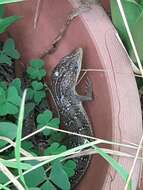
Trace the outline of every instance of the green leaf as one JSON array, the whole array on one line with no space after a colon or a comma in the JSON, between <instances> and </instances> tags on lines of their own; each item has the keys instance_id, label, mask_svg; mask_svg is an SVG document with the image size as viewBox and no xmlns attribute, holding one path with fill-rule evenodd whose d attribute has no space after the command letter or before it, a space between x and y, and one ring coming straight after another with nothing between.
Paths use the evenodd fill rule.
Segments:
<instances>
[{"instance_id":1,"label":"green leaf","mask_svg":"<svg viewBox=\"0 0 143 190\"><path fill-rule=\"evenodd\" d=\"M37 59L36 60L32 60L30 61L30 65L27 69L27 73L30 78L33 79L41 80L46 74L46 72L44 68L44 64L43 60Z\"/></svg>"},{"instance_id":2,"label":"green leaf","mask_svg":"<svg viewBox=\"0 0 143 190\"><path fill-rule=\"evenodd\" d=\"M42 68L44 65L44 61L40 59L34 59L36 60L31 60L30 63L31 66L36 69L37 68Z\"/></svg>"},{"instance_id":3,"label":"green leaf","mask_svg":"<svg viewBox=\"0 0 143 190\"><path fill-rule=\"evenodd\" d=\"M0 104L1 104L5 103L6 99L6 94L5 90L1 87L0 88Z\"/></svg>"},{"instance_id":4,"label":"green leaf","mask_svg":"<svg viewBox=\"0 0 143 190\"><path fill-rule=\"evenodd\" d=\"M17 90L19 95L22 95L21 86L21 80L18 78L14 79L10 84L10 86L14 86Z\"/></svg>"},{"instance_id":5,"label":"green leaf","mask_svg":"<svg viewBox=\"0 0 143 190\"><path fill-rule=\"evenodd\" d=\"M2 5L0 5L0 18L3 18L4 14L4 6Z\"/></svg>"},{"instance_id":6,"label":"green leaf","mask_svg":"<svg viewBox=\"0 0 143 190\"><path fill-rule=\"evenodd\" d=\"M0 0L0 5L5 4L12 3L25 1L23 0Z\"/></svg>"},{"instance_id":7,"label":"green leaf","mask_svg":"<svg viewBox=\"0 0 143 190\"><path fill-rule=\"evenodd\" d=\"M15 48L15 44L13 39L11 38L9 38L9 40L8 38L4 44L3 49L4 50L0 51L0 63L5 64L10 64L12 63L12 59L11 61L12 57L14 59L18 59L20 58L20 54L19 53ZM1 18L0 21L1 23Z\"/></svg>"},{"instance_id":8,"label":"green leaf","mask_svg":"<svg viewBox=\"0 0 143 190\"><path fill-rule=\"evenodd\" d=\"M46 94L43 88L44 88L44 86L41 82L33 81L31 84L32 88L29 88L28 91L28 95L27 99L30 100L35 100L33 101L37 104L38 102L38 104L43 100L41 99L45 98Z\"/></svg>"},{"instance_id":9,"label":"green leaf","mask_svg":"<svg viewBox=\"0 0 143 190\"><path fill-rule=\"evenodd\" d=\"M38 115L37 120L38 123L43 125L44 126L45 125L52 119L53 115L51 111L49 110L47 110L42 113Z\"/></svg>"},{"instance_id":10,"label":"green leaf","mask_svg":"<svg viewBox=\"0 0 143 190\"><path fill-rule=\"evenodd\" d=\"M49 147L45 149L44 154L45 156L50 155L54 155L59 154L67 150L66 146L62 145L61 145L58 143L52 143L50 147L49 145Z\"/></svg>"},{"instance_id":11,"label":"green leaf","mask_svg":"<svg viewBox=\"0 0 143 190\"><path fill-rule=\"evenodd\" d=\"M10 86L8 89L7 94L7 101L14 104L15 105L20 106L21 101L21 97L18 95L18 91L17 90L14 86Z\"/></svg>"},{"instance_id":12,"label":"green leaf","mask_svg":"<svg viewBox=\"0 0 143 190\"><path fill-rule=\"evenodd\" d=\"M28 188L25 182L24 177L22 171L21 164L20 166L21 162L20 158L21 156L21 146L22 130L24 118L24 111L25 105L26 95L27 91L25 89L22 97L22 99L20 109L18 119L18 125L16 135L16 143L15 150L14 148L16 161L18 167L18 171L19 177L23 184L24 184L25 190L28 190Z\"/></svg>"},{"instance_id":13,"label":"green leaf","mask_svg":"<svg viewBox=\"0 0 143 190\"><path fill-rule=\"evenodd\" d=\"M12 38L8 38L10 39L7 39L5 43L4 42L3 50L7 56L9 56L14 59L19 59L20 58L20 54L15 48L15 43L13 39Z\"/></svg>"},{"instance_id":14,"label":"green leaf","mask_svg":"<svg viewBox=\"0 0 143 190\"><path fill-rule=\"evenodd\" d=\"M5 32L8 27L12 24L14 23L22 17L16 16L10 16L2 19L0 19L0 33L1 33Z\"/></svg>"},{"instance_id":15,"label":"green leaf","mask_svg":"<svg viewBox=\"0 0 143 190\"><path fill-rule=\"evenodd\" d=\"M7 107L6 102L5 104L1 104L0 112L0 116L1 116L7 115Z\"/></svg>"},{"instance_id":16,"label":"green leaf","mask_svg":"<svg viewBox=\"0 0 143 190\"><path fill-rule=\"evenodd\" d=\"M34 144L30 141L22 141L21 147L23 148L34 156L35 156L39 155L34 152L37 151L33 145Z\"/></svg>"},{"instance_id":17,"label":"green leaf","mask_svg":"<svg viewBox=\"0 0 143 190\"><path fill-rule=\"evenodd\" d=\"M6 175L3 174L5 173L0 172L0 184L4 184L9 181L9 180Z\"/></svg>"},{"instance_id":18,"label":"green leaf","mask_svg":"<svg viewBox=\"0 0 143 190\"><path fill-rule=\"evenodd\" d=\"M15 106L7 102L5 103L0 105L1 106L0 109L0 116L4 116L8 114L16 114L18 112L18 108Z\"/></svg>"},{"instance_id":19,"label":"green leaf","mask_svg":"<svg viewBox=\"0 0 143 190\"><path fill-rule=\"evenodd\" d=\"M39 104L46 95L45 91L37 91L36 93L35 91L34 98L35 103L38 103Z\"/></svg>"},{"instance_id":20,"label":"green leaf","mask_svg":"<svg viewBox=\"0 0 143 190\"><path fill-rule=\"evenodd\" d=\"M143 23L143 11L142 13L138 19L137 22L135 22L131 30L132 35L137 49L137 51L139 55L140 60L143 61L143 43L141 39L142 39ZM133 51L132 47L130 47L129 52L130 55L133 61L136 62L135 56Z\"/></svg>"},{"instance_id":21,"label":"green leaf","mask_svg":"<svg viewBox=\"0 0 143 190\"><path fill-rule=\"evenodd\" d=\"M3 109L5 110L5 114L3 115L10 114L14 115L18 113L18 107L8 102L7 102L4 104L6 105L1 105L1 110L2 108L2 106L4 106Z\"/></svg>"},{"instance_id":22,"label":"green leaf","mask_svg":"<svg viewBox=\"0 0 143 190\"><path fill-rule=\"evenodd\" d=\"M7 167L12 168L18 169L17 163L15 162L2 159L0 159L0 162ZM31 169L31 165L26 163L21 163L20 165L23 170L26 170Z\"/></svg>"},{"instance_id":23,"label":"green leaf","mask_svg":"<svg viewBox=\"0 0 143 190\"><path fill-rule=\"evenodd\" d=\"M50 127L59 128L60 122L61 121L57 118L55 118L51 120L48 124Z\"/></svg>"},{"instance_id":24,"label":"green leaf","mask_svg":"<svg viewBox=\"0 0 143 190\"><path fill-rule=\"evenodd\" d=\"M52 183L48 180L41 186L41 190L57 190Z\"/></svg>"},{"instance_id":25,"label":"green leaf","mask_svg":"<svg viewBox=\"0 0 143 190\"><path fill-rule=\"evenodd\" d=\"M33 89L38 91L42 89L44 88L42 87L44 87L42 82L33 81L31 85L33 88Z\"/></svg>"},{"instance_id":26,"label":"green leaf","mask_svg":"<svg viewBox=\"0 0 143 190\"><path fill-rule=\"evenodd\" d=\"M70 177L74 176L76 167L76 163L72 160L69 160L63 163L63 167L68 176L69 177Z\"/></svg>"},{"instance_id":27,"label":"green leaf","mask_svg":"<svg viewBox=\"0 0 143 190\"><path fill-rule=\"evenodd\" d=\"M93 146L97 153L105 159L114 169L118 174L119 175L120 175L125 182L127 181L128 177L128 172L124 169L122 165L120 164L110 156L106 153L96 146ZM130 180L130 183L128 189L130 190L132 189L132 185Z\"/></svg>"},{"instance_id":28,"label":"green leaf","mask_svg":"<svg viewBox=\"0 0 143 190\"><path fill-rule=\"evenodd\" d=\"M0 188L3 190L11 190L9 188L4 185L0 184Z\"/></svg>"},{"instance_id":29,"label":"green leaf","mask_svg":"<svg viewBox=\"0 0 143 190\"><path fill-rule=\"evenodd\" d=\"M9 64L10 65L12 63L11 58L10 58L6 55L4 53L0 52L0 63L5 64Z\"/></svg>"},{"instance_id":30,"label":"green leaf","mask_svg":"<svg viewBox=\"0 0 143 190\"><path fill-rule=\"evenodd\" d=\"M141 89L143 86L143 81L141 77L136 77L136 81L138 89Z\"/></svg>"},{"instance_id":31,"label":"green leaf","mask_svg":"<svg viewBox=\"0 0 143 190\"><path fill-rule=\"evenodd\" d=\"M63 168L61 163L59 161L55 161L52 163L52 167L51 172L49 178L54 184L63 190L70 190L70 183L67 175Z\"/></svg>"},{"instance_id":32,"label":"green leaf","mask_svg":"<svg viewBox=\"0 0 143 190\"><path fill-rule=\"evenodd\" d=\"M33 146L32 142L30 141L22 141L21 147L26 150L29 151Z\"/></svg>"},{"instance_id":33,"label":"green leaf","mask_svg":"<svg viewBox=\"0 0 143 190\"><path fill-rule=\"evenodd\" d=\"M47 179L47 176L46 175L43 167L40 167L30 172L25 175L24 174L25 181L28 187L36 187ZM34 166L38 164L40 162L36 161L29 161L25 162L28 163Z\"/></svg>"},{"instance_id":34,"label":"green leaf","mask_svg":"<svg viewBox=\"0 0 143 190\"><path fill-rule=\"evenodd\" d=\"M11 139L12 140L16 137L17 125L13 124L15 123L5 122L0 122L0 136L6 137ZM7 142L5 141L0 140L0 148L1 148L7 144Z\"/></svg>"},{"instance_id":35,"label":"green leaf","mask_svg":"<svg viewBox=\"0 0 143 190\"><path fill-rule=\"evenodd\" d=\"M127 49L128 51L131 47L131 45L125 28L123 20L118 7L117 1L113 0L110 0L111 8L111 12L113 24L114 24L123 42ZM123 6L126 17L130 28L131 29L141 14L142 10L141 6L134 0L121 0L121 2Z\"/></svg>"},{"instance_id":36,"label":"green leaf","mask_svg":"<svg viewBox=\"0 0 143 190\"><path fill-rule=\"evenodd\" d=\"M5 90L1 87L0 88L0 116L3 116L9 114L14 114L18 113L18 107L20 106L21 98L18 94L17 89L13 86L9 86L11 87L7 87L9 88Z\"/></svg>"},{"instance_id":37,"label":"green leaf","mask_svg":"<svg viewBox=\"0 0 143 190\"><path fill-rule=\"evenodd\" d=\"M34 96L34 90L30 88L28 88L27 95L27 100L32 100Z\"/></svg>"},{"instance_id":38,"label":"green leaf","mask_svg":"<svg viewBox=\"0 0 143 190\"><path fill-rule=\"evenodd\" d=\"M139 3L143 9L143 0L140 0Z\"/></svg>"},{"instance_id":39,"label":"green leaf","mask_svg":"<svg viewBox=\"0 0 143 190\"><path fill-rule=\"evenodd\" d=\"M58 121L60 120L56 118L52 119L52 112L48 110L45 110L45 111L37 116L38 129L42 128L42 127L47 125L48 126L55 128L59 128L60 121ZM53 132L53 131L49 129L45 129L43 132L43 134L47 136L48 135L52 134Z\"/></svg>"},{"instance_id":40,"label":"green leaf","mask_svg":"<svg viewBox=\"0 0 143 190\"><path fill-rule=\"evenodd\" d=\"M7 90L7 83L4 81L0 81L0 87L4 89L5 90Z\"/></svg>"}]
</instances>

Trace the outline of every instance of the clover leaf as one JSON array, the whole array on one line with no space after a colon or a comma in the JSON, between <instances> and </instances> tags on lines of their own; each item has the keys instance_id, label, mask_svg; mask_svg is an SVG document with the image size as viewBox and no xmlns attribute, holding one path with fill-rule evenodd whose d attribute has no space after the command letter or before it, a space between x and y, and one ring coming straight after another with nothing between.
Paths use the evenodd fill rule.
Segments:
<instances>
[{"instance_id":1,"label":"clover leaf","mask_svg":"<svg viewBox=\"0 0 143 190\"><path fill-rule=\"evenodd\" d=\"M25 0L0 0L0 5L4 5L8 4L12 3L10 4L23 1Z\"/></svg>"},{"instance_id":2,"label":"clover leaf","mask_svg":"<svg viewBox=\"0 0 143 190\"><path fill-rule=\"evenodd\" d=\"M18 94L18 93L17 89L13 86L9 86L7 90L4 90L1 86L0 89L0 116L4 116L8 114L10 114L14 115L18 113L19 107L21 102L21 98Z\"/></svg>"},{"instance_id":3,"label":"clover leaf","mask_svg":"<svg viewBox=\"0 0 143 190\"><path fill-rule=\"evenodd\" d=\"M68 176L69 177L70 177L74 176L76 167L76 165L75 161L71 160L67 160L69 161L65 161L63 164L63 167Z\"/></svg>"},{"instance_id":4,"label":"clover leaf","mask_svg":"<svg viewBox=\"0 0 143 190\"><path fill-rule=\"evenodd\" d=\"M11 58L6 55L1 51L0 54L0 63L3 64L9 64L9 66L12 62Z\"/></svg>"},{"instance_id":5,"label":"clover leaf","mask_svg":"<svg viewBox=\"0 0 143 190\"><path fill-rule=\"evenodd\" d=\"M57 118L53 118L53 115L51 111L49 110L45 110L44 112L39 114L37 117L38 129L42 128L42 127L47 125L48 126L55 128L59 128L60 120ZM53 131L49 129L45 129L43 132L43 134L47 136L47 135L51 135L53 132Z\"/></svg>"},{"instance_id":6,"label":"clover leaf","mask_svg":"<svg viewBox=\"0 0 143 190\"><path fill-rule=\"evenodd\" d=\"M59 154L67 150L66 146L62 145L59 145L61 144L54 142L56 143L52 143L49 147L45 149L44 154L45 156L50 155L54 155Z\"/></svg>"},{"instance_id":7,"label":"clover leaf","mask_svg":"<svg viewBox=\"0 0 143 190\"><path fill-rule=\"evenodd\" d=\"M0 172L1 185L2 184L3 184L9 181L8 177L7 176L6 177L4 173Z\"/></svg>"},{"instance_id":8,"label":"clover leaf","mask_svg":"<svg viewBox=\"0 0 143 190\"><path fill-rule=\"evenodd\" d=\"M52 161L52 166L49 178L50 180L51 181L57 186L61 189L64 190L70 190L70 184L69 179L67 175L67 174L63 168L62 164L57 160L56 159L53 163Z\"/></svg>"},{"instance_id":9,"label":"clover leaf","mask_svg":"<svg viewBox=\"0 0 143 190\"><path fill-rule=\"evenodd\" d=\"M15 87L17 90L19 95L22 95L21 84L21 80L19 78L15 78L10 84L10 85Z\"/></svg>"},{"instance_id":10,"label":"clover leaf","mask_svg":"<svg viewBox=\"0 0 143 190\"><path fill-rule=\"evenodd\" d=\"M12 140L16 137L17 125L13 124L15 123L7 122L0 122L0 136L8 137L8 138ZM2 140L0 140L0 148L1 148L7 144L7 142Z\"/></svg>"},{"instance_id":11,"label":"clover leaf","mask_svg":"<svg viewBox=\"0 0 143 190\"><path fill-rule=\"evenodd\" d=\"M44 171L44 167L40 166L42 167L39 167L24 175L24 178L26 183L28 187L36 187L42 183L47 179L46 172ZM40 161L32 160L30 160L28 161L25 162L31 165L34 166L35 166L40 163L38 162Z\"/></svg>"},{"instance_id":12,"label":"clover leaf","mask_svg":"<svg viewBox=\"0 0 143 190\"><path fill-rule=\"evenodd\" d=\"M28 151L33 147L33 145L31 141L23 141L21 145L23 149L24 149Z\"/></svg>"},{"instance_id":13,"label":"clover leaf","mask_svg":"<svg viewBox=\"0 0 143 190\"><path fill-rule=\"evenodd\" d=\"M57 190L57 188L47 179L45 183L43 184L42 185L40 190ZM31 190L31 189L30 188L30 190Z\"/></svg>"},{"instance_id":14,"label":"clover leaf","mask_svg":"<svg viewBox=\"0 0 143 190\"><path fill-rule=\"evenodd\" d=\"M39 104L41 102L44 97L45 99L46 94L44 90L44 86L41 82L33 81L31 84L31 88L28 89L28 94L27 95L29 100L35 99L34 100L34 102Z\"/></svg>"},{"instance_id":15,"label":"clover leaf","mask_svg":"<svg viewBox=\"0 0 143 190\"><path fill-rule=\"evenodd\" d=\"M12 38L8 38L10 39L6 39L8 40L4 43L3 50L6 55L12 58L17 60L18 59L20 58L20 54L15 48L15 43L13 39Z\"/></svg>"},{"instance_id":16,"label":"clover leaf","mask_svg":"<svg viewBox=\"0 0 143 190\"><path fill-rule=\"evenodd\" d=\"M5 91L7 88L7 83L4 81L0 81L0 87L4 89Z\"/></svg>"},{"instance_id":17,"label":"clover leaf","mask_svg":"<svg viewBox=\"0 0 143 190\"><path fill-rule=\"evenodd\" d=\"M0 33L1 33L5 32L7 28L21 18L22 17L16 16L8 16L10 17L2 18L0 20Z\"/></svg>"},{"instance_id":18,"label":"clover leaf","mask_svg":"<svg viewBox=\"0 0 143 190\"><path fill-rule=\"evenodd\" d=\"M6 98L6 94L5 90L1 87L0 88L0 104L3 104L5 102Z\"/></svg>"},{"instance_id":19,"label":"clover leaf","mask_svg":"<svg viewBox=\"0 0 143 190\"><path fill-rule=\"evenodd\" d=\"M36 60L31 60L30 63L30 65L27 69L27 73L29 77L29 78L33 80L34 79L41 80L46 74L46 72L44 68L44 62L40 59L34 59Z\"/></svg>"},{"instance_id":20,"label":"clover leaf","mask_svg":"<svg viewBox=\"0 0 143 190\"><path fill-rule=\"evenodd\" d=\"M15 44L13 39L12 38L8 38L10 39L7 39L3 46L2 50L0 52L0 63L5 64L10 64L12 63L12 59L15 59L16 60L20 58L20 54L15 48Z\"/></svg>"}]
</instances>

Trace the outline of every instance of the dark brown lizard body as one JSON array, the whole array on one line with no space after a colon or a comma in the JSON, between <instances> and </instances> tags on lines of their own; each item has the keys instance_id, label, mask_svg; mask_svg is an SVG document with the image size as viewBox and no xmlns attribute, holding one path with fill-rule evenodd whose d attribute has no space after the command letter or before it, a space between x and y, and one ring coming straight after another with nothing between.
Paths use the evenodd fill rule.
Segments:
<instances>
[{"instance_id":1,"label":"dark brown lizard body","mask_svg":"<svg viewBox=\"0 0 143 190\"><path fill-rule=\"evenodd\" d=\"M51 76L52 84L52 89L55 100L58 107L62 123L63 123L64 127L65 130L77 133L91 136L92 134L91 126L86 113L82 105L82 101L86 100L90 100L93 98L90 96L85 96L85 97L77 95L75 88L79 75L81 69L82 59L83 50L80 48L74 51L70 54L64 57L55 68ZM90 158L89 156L81 156L83 157L75 158L76 164L77 162L76 174L72 177L71 181L72 183L72 187L74 187L79 181L83 175L86 171L89 164ZM68 140L67 144L69 148L84 144L85 143L85 139L81 137L77 136L70 135L67 139Z\"/></svg>"}]
</instances>

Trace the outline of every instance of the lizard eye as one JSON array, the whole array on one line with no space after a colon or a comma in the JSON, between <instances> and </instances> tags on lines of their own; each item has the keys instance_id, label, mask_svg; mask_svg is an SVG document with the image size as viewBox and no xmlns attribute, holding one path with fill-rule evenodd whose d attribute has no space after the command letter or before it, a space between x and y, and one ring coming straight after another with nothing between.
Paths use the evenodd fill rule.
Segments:
<instances>
[{"instance_id":1,"label":"lizard eye","mask_svg":"<svg viewBox=\"0 0 143 190\"><path fill-rule=\"evenodd\" d=\"M56 78L58 75L59 77L59 72L57 70L55 73Z\"/></svg>"}]
</instances>

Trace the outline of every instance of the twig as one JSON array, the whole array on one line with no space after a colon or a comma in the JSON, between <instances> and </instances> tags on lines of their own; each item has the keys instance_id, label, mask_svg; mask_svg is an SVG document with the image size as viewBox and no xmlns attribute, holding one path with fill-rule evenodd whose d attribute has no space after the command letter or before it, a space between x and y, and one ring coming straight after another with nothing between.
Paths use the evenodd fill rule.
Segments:
<instances>
[{"instance_id":1,"label":"twig","mask_svg":"<svg viewBox=\"0 0 143 190\"><path fill-rule=\"evenodd\" d=\"M6 137L0 136L0 140L6 141L6 142L10 143L11 148L12 146L15 147L16 145L17 144L10 139ZM21 150L21 154L23 154L25 156L31 156L33 155L23 149L22 147ZM3 148L2 150L1 148L0 153L3 152Z\"/></svg>"},{"instance_id":2,"label":"twig","mask_svg":"<svg viewBox=\"0 0 143 190\"><path fill-rule=\"evenodd\" d=\"M37 0L36 7L36 9L34 19L34 29L38 28L37 27L38 20L39 16L39 12L41 1L42 0Z\"/></svg>"},{"instance_id":3,"label":"twig","mask_svg":"<svg viewBox=\"0 0 143 190\"><path fill-rule=\"evenodd\" d=\"M84 77L86 75L87 71L85 71L77 82L76 85L77 86L81 81Z\"/></svg>"},{"instance_id":4,"label":"twig","mask_svg":"<svg viewBox=\"0 0 143 190\"><path fill-rule=\"evenodd\" d=\"M83 135L81 134L75 133L68 131L67 131L60 129L53 128L49 126L45 126L41 128L42 129L37 130L34 132L22 138L21 141L23 141L33 136L46 129L54 130L55 131L62 132L68 134L74 135L82 137L93 140L99 140L103 143L113 145L120 146L128 148L135 149L136 151L137 147L132 145L120 143L118 142L116 142L105 140L98 138L92 137L87 135ZM11 147L13 146L11 145L9 145L7 146L2 149L1 150L0 152L2 152L6 150Z\"/></svg>"},{"instance_id":5,"label":"twig","mask_svg":"<svg viewBox=\"0 0 143 190\"><path fill-rule=\"evenodd\" d=\"M124 190L127 190L132 176L136 163L141 149L143 142L143 135L142 135L138 148L133 162L132 167L129 174L126 184Z\"/></svg>"},{"instance_id":6,"label":"twig","mask_svg":"<svg viewBox=\"0 0 143 190\"><path fill-rule=\"evenodd\" d=\"M16 187L18 190L24 190L24 187L20 184L18 180L16 180L15 176L9 171L7 167L5 167L1 162L0 165L0 170L10 179L11 183L13 183Z\"/></svg>"}]
</instances>

